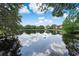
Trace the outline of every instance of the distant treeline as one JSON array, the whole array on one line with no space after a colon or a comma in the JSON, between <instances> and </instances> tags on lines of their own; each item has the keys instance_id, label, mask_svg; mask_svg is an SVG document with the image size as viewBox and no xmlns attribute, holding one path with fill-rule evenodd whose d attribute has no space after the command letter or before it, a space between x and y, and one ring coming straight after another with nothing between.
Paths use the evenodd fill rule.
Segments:
<instances>
[{"instance_id":1,"label":"distant treeline","mask_svg":"<svg viewBox=\"0 0 79 59\"><path fill-rule=\"evenodd\" d=\"M23 28L21 32L25 32L29 34L32 33L36 33L37 32L41 33L48 32L53 32L54 33L59 30L61 25L59 26L58 26L54 24L52 25L48 26L50 25L45 26L41 25L40 26L32 25L27 25L20 28Z\"/></svg>"},{"instance_id":2,"label":"distant treeline","mask_svg":"<svg viewBox=\"0 0 79 59\"><path fill-rule=\"evenodd\" d=\"M49 25L45 26L41 25L40 26L32 25L28 25L24 26L24 30L41 30L54 29L59 29L61 25L58 26L54 24L53 25Z\"/></svg>"}]
</instances>

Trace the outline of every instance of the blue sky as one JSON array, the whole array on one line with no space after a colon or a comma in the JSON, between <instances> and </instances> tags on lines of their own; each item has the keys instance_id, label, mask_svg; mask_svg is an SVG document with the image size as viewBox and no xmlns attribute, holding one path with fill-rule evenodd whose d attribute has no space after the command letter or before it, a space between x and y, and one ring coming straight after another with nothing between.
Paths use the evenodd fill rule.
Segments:
<instances>
[{"instance_id":1,"label":"blue sky","mask_svg":"<svg viewBox=\"0 0 79 59\"><path fill-rule=\"evenodd\" d=\"M51 24L61 25L62 24L64 20L67 15L68 14L64 14L64 16L62 17L58 17L52 16L52 14L53 8L50 7L48 11L45 13L44 11L42 12L37 8L42 4L40 4L37 6L36 4L32 3L31 4L27 3L25 5L24 3L22 7L19 11L20 15L22 16L21 20L22 20L21 24L25 26L26 25L38 25L36 26L42 25L46 26L47 25L53 25ZM45 7L47 6L45 5L44 5Z\"/></svg>"}]
</instances>

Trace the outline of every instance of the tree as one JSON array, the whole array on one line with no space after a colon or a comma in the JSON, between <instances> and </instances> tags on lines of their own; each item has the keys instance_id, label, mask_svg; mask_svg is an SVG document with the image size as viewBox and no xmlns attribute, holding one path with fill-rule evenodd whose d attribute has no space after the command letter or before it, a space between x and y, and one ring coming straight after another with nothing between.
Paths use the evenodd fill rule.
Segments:
<instances>
[{"instance_id":1,"label":"tree","mask_svg":"<svg viewBox=\"0 0 79 59\"><path fill-rule=\"evenodd\" d=\"M22 4L17 4L13 3L13 4L8 3L10 4L5 3L4 4L0 4L0 31L2 31L4 35L5 34L12 34L12 35L17 32L17 28L19 24L20 25L21 20L21 16L18 14L19 8L20 8Z\"/></svg>"},{"instance_id":2,"label":"tree","mask_svg":"<svg viewBox=\"0 0 79 59\"><path fill-rule=\"evenodd\" d=\"M41 11L46 11L47 10L48 12L49 7L51 7L55 9L52 11L52 15L55 16L59 17L62 16L63 16L64 12L69 11L69 14L71 14L71 10L76 10L76 6L77 8L79 5L78 3L45 3L41 4L41 6L37 9L41 9ZM44 4L46 4L46 7L44 7Z\"/></svg>"},{"instance_id":3,"label":"tree","mask_svg":"<svg viewBox=\"0 0 79 59\"><path fill-rule=\"evenodd\" d=\"M79 28L78 23L79 25L79 21L78 17L79 19L79 14L78 10L73 10L72 13L73 11L73 15L70 15L64 20L63 25L63 30L67 32L65 33L76 33L76 30L79 34Z\"/></svg>"},{"instance_id":4,"label":"tree","mask_svg":"<svg viewBox=\"0 0 79 59\"><path fill-rule=\"evenodd\" d=\"M56 25L54 24L50 26L49 29L56 29Z\"/></svg>"},{"instance_id":5,"label":"tree","mask_svg":"<svg viewBox=\"0 0 79 59\"><path fill-rule=\"evenodd\" d=\"M73 30L73 24L70 19L66 18L63 23L63 30L67 32L64 33L71 33Z\"/></svg>"},{"instance_id":6,"label":"tree","mask_svg":"<svg viewBox=\"0 0 79 59\"><path fill-rule=\"evenodd\" d=\"M45 29L44 26L40 25L41 26L37 26L37 29L42 30L40 29L44 30Z\"/></svg>"}]
</instances>

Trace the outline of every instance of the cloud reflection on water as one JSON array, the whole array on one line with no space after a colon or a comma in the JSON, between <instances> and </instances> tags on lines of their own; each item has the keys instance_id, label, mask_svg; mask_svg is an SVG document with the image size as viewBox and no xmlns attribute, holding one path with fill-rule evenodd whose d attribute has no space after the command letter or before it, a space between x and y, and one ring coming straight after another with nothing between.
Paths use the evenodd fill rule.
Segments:
<instances>
[{"instance_id":1,"label":"cloud reflection on water","mask_svg":"<svg viewBox=\"0 0 79 59\"><path fill-rule=\"evenodd\" d=\"M47 35L48 34L43 33L45 34L36 33L38 34L29 34L29 35L25 33L23 33L20 37L19 35L19 39L20 41L22 46L30 46L30 44L33 44L31 43L36 42L43 39L44 41L46 39ZM46 34L46 38L45 36ZM50 35L50 34L49 33L49 35Z\"/></svg>"},{"instance_id":2,"label":"cloud reflection on water","mask_svg":"<svg viewBox=\"0 0 79 59\"><path fill-rule=\"evenodd\" d=\"M19 37L20 42L21 40L21 45L24 46L29 47L34 43L39 42L41 40L45 40L45 41L47 40L51 40L53 42L49 44L49 47L42 52L40 52L32 51L32 55L35 56L40 56L51 55L53 53L57 53L59 55L64 55L64 54L68 55L68 49L67 51L66 46L62 40L62 36L60 35L52 35L50 32L49 34L45 33L41 34L39 33L33 34L29 34L29 35L24 33L20 36ZM41 45L41 42L40 43Z\"/></svg>"}]
</instances>

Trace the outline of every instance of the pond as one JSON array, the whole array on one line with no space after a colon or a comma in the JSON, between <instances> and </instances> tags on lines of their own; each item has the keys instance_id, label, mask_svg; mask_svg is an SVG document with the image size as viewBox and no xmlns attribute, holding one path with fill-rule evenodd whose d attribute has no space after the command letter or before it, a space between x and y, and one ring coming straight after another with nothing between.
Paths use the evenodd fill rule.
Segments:
<instances>
[{"instance_id":1,"label":"pond","mask_svg":"<svg viewBox=\"0 0 79 59\"><path fill-rule=\"evenodd\" d=\"M55 35L51 33L34 33L26 34L28 33L24 33L20 35L18 35L18 37L20 41L20 43L22 47L20 48L20 52L22 56L68 56L69 54L68 49L66 47L65 43L63 41L62 35L60 34L55 34Z\"/></svg>"},{"instance_id":2,"label":"pond","mask_svg":"<svg viewBox=\"0 0 79 59\"><path fill-rule=\"evenodd\" d=\"M64 34L62 35L58 33L46 32L41 32L27 33L23 32L22 34L16 35L16 37L9 36L5 37L0 37L0 56L79 56L79 34Z\"/></svg>"}]
</instances>

